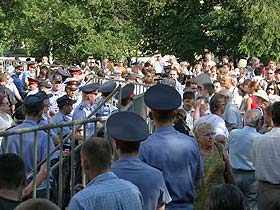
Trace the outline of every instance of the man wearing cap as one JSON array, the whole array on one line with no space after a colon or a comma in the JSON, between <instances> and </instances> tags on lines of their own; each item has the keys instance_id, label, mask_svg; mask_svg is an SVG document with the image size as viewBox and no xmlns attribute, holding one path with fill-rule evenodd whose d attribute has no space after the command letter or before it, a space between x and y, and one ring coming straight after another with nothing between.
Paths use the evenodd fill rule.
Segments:
<instances>
[{"instance_id":1,"label":"man wearing cap","mask_svg":"<svg viewBox=\"0 0 280 210\"><path fill-rule=\"evenodd\" d=\"M44 91L47 95L50 94L51 94L52 85L49 80L40 80L39 83L39 91Z\"/></svg>"},{"instance_id":2,"label":"man wearing cap","mask_svg":"<svg viewBox=\"0 0 280 210\"><path fill-rule=\"evenodd\" d=\"M76 100L72 100L68 95L65 95L57 99L57 103L59 108L59 112L54 115L51 121L51 123L59 123L72 121L66 116L70 114L73 109L73 104L77 103L76 102ZM65 136L71 132L71 127L63 127L62 136ZM55 128L54 130L56 134L56 135L60 136L60 129Z\"/></svg>"},{"instance_id":3,"label":"man wearing cap","mask_svg":"<svg viewBox=\"0 0 280 210\"><path fill-rule=\"evenodd\" d=\"M134 93L134 89L135 87L133 83L129 83L127 84L122 88L121 93L121 102L122 110L127 111L127 109L130 108L126 106L133 100ZM114 97L117 99L119 99L119 94L118 94Z\"/></svg>"},{"instance_id":4,"label":"man wearing cap","mask_svg":"<svg viewBox=\"0 0 280 210\"><path fill-rule=\"evenodd\" d=\"M174 129L172 125L172 120L174 115L174 111L181 105L181 96L175 89L167 85L162 84L158 84L149 88L144 95L145 104L151 109L149 116L153 121L156 128L155 132L142 143L140 147L140 159L146 163L155 167L161 170L164 176L166 185L173 201L167 205L165 209L193 209L195 188L198 187L204 173L201 159L197 142L192 138Z\"/></svg>"},{"instance_id":5,"label":"man wearing cap","mask_svg":"<svg viewBox=\"0 0 280 210\"><path fill-rule=\"evenodd\" d=\"M138 154L138 150L141 142L147 138L149 134L148 126L145 120L137 114L132 112L119 112L110 116L106 124L108 133L115 141L118 154L120 159L112 164L112 172L116 174L120 178L130 181L138 187L143 197L144 204L143 209L147 210L164 209L166 204L170 202L171 198L166 187L162 172L146 164L139 159Z\"/></svg>"},{"instance_id":6,"label":"man wearing cap","mask_svg":"<svg viewBox=\"0 0 280 210\"><path fill-rule=\"evenodd\" d=\"M98 94L98 90L99 84L97 83L93 83L91 84L90 84L80 87L80 89L82 92L82 101L77 107L74 112L73 116L73 120L83 120L87 119L89 115L93 112L96 107L95 101L96 101ZM89 123L85 126L87 126L86 131L86 136L90 136L94 134L94 123ZM96 116L91 116L94 117Z\"/></svg>"},{"instance_id":7,"label":"man wearing cap","mask_svg":"<svg viewBox=\"0 0 280 210\"><path fill-rule=\"evenodd\" d=\"M104 102L106 98L116 87L116 83L113 81L108 81L100 85L98 89L101 94L102 94L100 98L96 101L97 106L98 105ZM96 115L97 117L106 116L110 116L116 109L117 111L117 107L114 106L109 102L108 101L97 111Z\"/></svg>"},{"instance_id":8,"label":"man wearing cap","mask_svg":"<svg viewBox=\"0 0 280 210\"><path fill-rule=\"evenodd\" d=\"M65 94L62 90L61 92L62 76L60 75L54 75L52 81L52 86L51 91L52 97L48 100L50 100L50 113L52 116L56 114L57 113L59 109L57 103L57 99L64 95Z\"/></svg>"},{"instance_id":9,"label":"man wearing cap","mask_svg":"<svg viewBox=\"0 0 280 210\"><path fill-rule=\"evenodd\" d=\"M67 115L67 118L68 116L71 121L76 107L81 103L82 99L78 93L79 85L79 81L77 79L73 78L67 78L64 83L65 87L65 91L67 95L68 95L70 99L75 100L76 100L76 102L73 106L73 109L70 114Z\"/></svg>"},{"instance_id":10,"label":"man wearing cap","mask_svg":"<svg viewBox=\"0 0 280 210\"><path fill-rule=\"evenodd\" d=\"M48 153L48 139L47 134L44 130L40 130L35 133L33 132L24 133L21 137L18 135L12 135L8 137L7 145L4 144L7 142L2 142L1 147L1 153L4 153L6 146L8 148L7 152L14 153L22 156L25 163L25 173L28 174L33 170L34 154L34 142L35 134L37 137L37 145L38 149L37 158L37 164L47 157ZM44 106L43 102L44 98L39 94L35 94L26 97L23 104L23 111L25 115L25 119L23 123L10 129L11 130L20 130L24 128L29 128L37 126L41 118L43 112ZM37 184L37 197L46 197L46 173L40 173L40 176L38 175L36 180ZM49 141L50 151L54 149L53 141ZM26 192L25 196L28 196L31 192L29 187L29 192ZM20 140L22 136L22 148L20 145ZM54 157L52 155L51 159ZM41 167L41 169L46 170Z\"/></svg>"},{"instance_id":11,"label":"man wearing cap","mask_svg":"<svg viewBox=\"0 0 280 210\"><path fill-rule=\"evenodd\" d=\"M37 93L38 93L39 89L38 91L38 87L39 81L37 79L29 78L28 79L28 87L29 93L28 91L27 96L29 95L33 95Z\"/></svg>"}]
</instances>

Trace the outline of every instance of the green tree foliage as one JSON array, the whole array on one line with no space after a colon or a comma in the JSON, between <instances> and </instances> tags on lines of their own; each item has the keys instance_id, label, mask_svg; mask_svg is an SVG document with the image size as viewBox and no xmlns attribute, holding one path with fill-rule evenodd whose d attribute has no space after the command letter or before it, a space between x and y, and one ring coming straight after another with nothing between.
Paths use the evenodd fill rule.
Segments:
<instances>
[{"instance_id":1,"label":"green tree foliage","mask_svg":"<svg viewBox=\"0 0 280 210\"><path fill-rule=\"evenodd\" d=\"M160 50L164 54L174 54L183 59L193 60L194 54L204 54L206 49L217 55L231 55L238 57L240 53L249 56L270 57L279 58L280 47L279 36L279 10L280 2L275 0L271 1L264 0L153 0L132 1L128 0L1 0L0 5L0 50L23 45L28 56L40 57L48 54L52 50L54 57L67 61L79 62L91 55L97 58L107 57L112 59L116 59L143 54L149 55L156 50Z\"/></svg>"},{"instance_id":2,"label":"green tree foliage","mask_svg":"<svg viewBox=\"0 0 280 210\"><path fill-rule=\"evenodd\" d=\"M257 56L262 58L266 60L270 58L279 59L280 57L280 27L279 29L280 21L280 10L279 12L280 1L275 0L271 1L265 0L252 0L246 2L244 10L245 19L246 27L245 25L246 30L239 45L239 50L245 54L249 56Z\"/></svg>"}]
</instances>

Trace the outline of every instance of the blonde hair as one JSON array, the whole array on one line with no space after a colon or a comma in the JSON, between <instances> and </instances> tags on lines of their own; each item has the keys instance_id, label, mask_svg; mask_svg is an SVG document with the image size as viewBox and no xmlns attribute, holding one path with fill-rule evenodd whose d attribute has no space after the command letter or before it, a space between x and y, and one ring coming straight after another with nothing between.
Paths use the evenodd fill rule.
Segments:
<instances>
[{"instance_id":1,"label":"blonde hair","mask_svg":"<svg viewBox=\"0 0 280 210\"><path fill-rule=\"evenodd\" d=\"M203 121L201 122L196 125L195 126L193 130L194 135L196 139L198 139L203 131L214 130L214 127L209 123L205 121Z\"/></svg>"}]
</instances>

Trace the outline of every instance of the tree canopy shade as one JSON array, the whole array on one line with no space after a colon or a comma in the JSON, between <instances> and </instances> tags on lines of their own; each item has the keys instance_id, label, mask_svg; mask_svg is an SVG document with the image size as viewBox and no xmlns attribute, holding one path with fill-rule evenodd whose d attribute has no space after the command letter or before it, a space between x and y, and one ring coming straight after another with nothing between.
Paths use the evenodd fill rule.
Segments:
<instances>
[{"instance_id":1,"label":"tree canopy shade","mask_svg":"<svg viewBox=\"0 0 280 210\"><path fill-rule=\"evenodd\" d=\"M250 56L280 58L279 26L279 1L257 0L150 0L133 1L129 0L1 0L0 5L0 49L12 49L18 46L22 46L28 56L40 57L48 54L51 48L54 56L65 61L74 61L78 62L85 59L89 54L97 58L107 57L113 59L124 57L136 56L140 54L150 54L157 49L166 54L174 54L183 59L193 60L194 54L203 54L206 49L217 55L232 55L237 58L240 54Z\"/></svg>"}]
</instances>

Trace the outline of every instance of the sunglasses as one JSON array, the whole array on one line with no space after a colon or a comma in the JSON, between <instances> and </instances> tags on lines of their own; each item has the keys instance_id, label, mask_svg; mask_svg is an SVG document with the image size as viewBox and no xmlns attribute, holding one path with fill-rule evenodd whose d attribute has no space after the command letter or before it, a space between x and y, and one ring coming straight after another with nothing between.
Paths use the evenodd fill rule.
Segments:
<instances>
[{"instance_id":1,"label":"sunglasses","mask_svg":"<svg viewBox=\"0 0 280 210\"><path fill-rule=\"evenodd\" d=\"M268 88L268 90L274 90L274 88Z\"/></svg>"}]
</instances>

